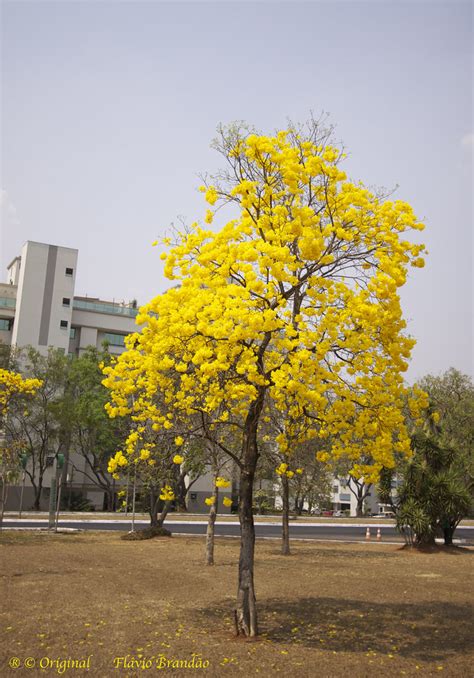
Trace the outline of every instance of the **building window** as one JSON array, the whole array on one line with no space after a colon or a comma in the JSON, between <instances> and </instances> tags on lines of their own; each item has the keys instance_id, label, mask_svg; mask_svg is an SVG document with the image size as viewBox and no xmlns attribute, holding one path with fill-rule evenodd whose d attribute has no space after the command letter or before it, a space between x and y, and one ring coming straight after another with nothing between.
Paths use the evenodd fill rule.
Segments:
<instances>
[{"instance_id":1,"label":"building window","mask_svg":"<svg viewBox=\"0 0 474 678\"><path fill-rule=\"evenodd\" d=\"M73 276L73 272L74 272L73 268L67 267L66 267L65 271L65 275L68 276Z\"/></svg>"},{"instance_id":2,"label":"building window","mask_svg":"<svg viewBox=\"0 0 474 678\"><path fill-rule=\"evenodd\" d=\"M61 320L60 323L60 327L66 329L68 328L68 321L64 320Z\"/></svg>"},{"instance_id":3,"label":"building window","mask_svg":"<svg viewBox=\"0 0 474 678\"><path fill-rule=\"evenodd\" d=\"M75 339L76 335L76 327L71 327L70 330L70 339Z\"/></svg>"},{"instance_id":4,"label":"building window","mask_svg":"<svg viewBox=\"0 0 474 678\"><path fill-rule=\"evenodd\" d=\"M11 331L13 323L12 319L6 319L0 318L0 330L2 330Z\"/></svg>"},{"instance_id":5,"label":"building window","mask_svg":"<svg viewBox=\"0 0 474 678\"><path fill-rule=\"evenodd\" d=\"M63 298L62 301L62 305L65 306L69 307L70 305L70 298Z\"/></svg>"},{"instance_id":6,"label":"building window","mask_svg":"<svg viewBox=\"0 0 474 678\"><path fill-rule=\"evenodd\" d=\"M108 343L109 345L123 347L125 346L124 340L126 335L119 334L115 333L105 333L104 336L104 341Z\"/></svg>"},{"instance_id":7,"label":"building window","mask_svg":"<svg viewBox=\"0 0 474 678\"><path fill-rule=\"evenodd\" d=\"M337 485L333 485L333 492L337 494L339 491L339 486Z\"/></svg>"}]
</instances>

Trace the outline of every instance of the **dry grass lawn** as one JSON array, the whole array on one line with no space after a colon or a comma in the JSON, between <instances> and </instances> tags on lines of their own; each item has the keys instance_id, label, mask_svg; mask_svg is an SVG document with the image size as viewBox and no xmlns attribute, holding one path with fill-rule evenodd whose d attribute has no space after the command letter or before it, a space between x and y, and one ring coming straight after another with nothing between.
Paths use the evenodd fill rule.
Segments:
<instances>
[{"instance_id":1,"label":"dry grass lawn","mask_svg":"<svg viewBox=\"0 0 474 678\"><path fill-rule=\"evenodd\" d=\"M7 531L0 535L2 571L2 641L1 676L58 675L59 666L40 670L41 658L84 660L91 655L89 672L82 668L68 668L63 676L154 676L166 660L190 660L193 653L210 665L204 669L162 667L162 675L184 676L201 674L211 678L244 674L270 676L276 673L315 678L405 676L472 676L474 663L472 643L472 592L473 551L455 548L433 553L410 552L393 545L293 542L293 556L279 556L277 541L257 542L256 583L262 636L256 642L234 638L231 617L236 588L238 540L217 539L215 567L203 567L204 543L203 538L177 537L134 542L121 540L118 533L94 533L54 534ZM114 666L115 657L138 661L150 660L151 668ZM20 659L21 668L9 668L11 657ZM25 658L35 659L35 668L24 668Z\"/></svg>"}]
</instances>

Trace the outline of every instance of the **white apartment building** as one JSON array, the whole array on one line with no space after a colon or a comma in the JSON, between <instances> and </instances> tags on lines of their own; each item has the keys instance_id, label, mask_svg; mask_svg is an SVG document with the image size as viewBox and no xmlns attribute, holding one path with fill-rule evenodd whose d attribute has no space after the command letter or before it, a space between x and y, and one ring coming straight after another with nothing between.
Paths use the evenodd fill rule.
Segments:
<instances>
[{"instance_id":1,"label":"white apartment building","mask_svg":"<svg viewBox=\"0 0 474 678\"><path fill-rule=\"evenodd\" d=\"M98 298L75 296L74 291L79 250L29 241L23 247L20 255L14 258L8 267L7 283L0 283L0 341L8 345L19 347L30 345L44 353L51 346L77 356L89 346L100 348L106 339L109 344L109 352L117 354L123 352L125 336L136 330L135 320L137 313L137 301L118 303L114 301L103 301Z\"/></svg>"}]
</instances>

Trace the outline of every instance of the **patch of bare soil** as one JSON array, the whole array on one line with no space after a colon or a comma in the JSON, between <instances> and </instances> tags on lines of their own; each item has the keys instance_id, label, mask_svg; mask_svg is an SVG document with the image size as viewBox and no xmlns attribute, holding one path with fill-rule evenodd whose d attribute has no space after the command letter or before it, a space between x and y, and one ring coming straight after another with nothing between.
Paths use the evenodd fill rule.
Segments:
<instances>
[{"instance_id":1,"label":"patch of bare soil","mask_svg":"<svg viewBox=\"0 0 474 678\"><path fill-rule=\"evenodd\" d=\"M315 678L401 676L471 676L474 663L472 642L473 594L469 585L474 553L466 549L439 549L427 554L390 545L293 542L291 557L280 556L276 541L257 542L256 580L261 636L256 642L234 638L232 618L237 580L238 540L217 539L214 568L204 566L204 539L189 537L157 538L140 541L122 541L119 533L56 534L5 531L0 537L2 604L0 623L3 638L0 675L33 676L146 676L161 671L163 675L186 676L198 673L211 677L242 674L272 676L276 673Z\"/></svg>"}]
</instances>

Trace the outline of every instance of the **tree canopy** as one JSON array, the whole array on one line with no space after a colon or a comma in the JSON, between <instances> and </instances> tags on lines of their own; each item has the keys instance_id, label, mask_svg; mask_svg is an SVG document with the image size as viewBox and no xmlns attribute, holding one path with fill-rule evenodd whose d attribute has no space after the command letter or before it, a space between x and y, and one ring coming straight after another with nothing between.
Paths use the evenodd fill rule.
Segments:
<instances>
[{"instance_id":1,"label":"tree canopy","mask_svg":"<svg viewBox=\"0 0 474 678\"><path fill-rule=\"evenodd\" d=\"M318 122L313 120L305 127L292 126L269 137L236 128L222 129L215 145L226 161L226 169L200 187L209 206L204 220L208 225L219 219L219 227L204 227L197 222L177 234L170 250L162 254L166 275L175 285L140 309L137 321L144 328L127 340L127 350L106 372L105 384L111 389L110 416L130 414L142 427L173 430L176 424L199 413L210 420L205 433L225 450L223 431L230 426L241 439L241 455L227 451L240 467L240 518L242 534L236 631L255 636L258 629L253 580L254 531L252 513L253 480L260 451L256 437L267 400L286 422L276 441L281 452L286 452L298 426L298 441L332 438L332 448L318 456L343 454L357 461L362 451L360 439L375 468L393 466L393 451L409 455L410 441L401 411L405 392L402 374L415 341L404 334L405 327L397 289L405 283L408 266L423 267L423 246L406 239L406 233L423 229L407 202L389 200L350 180L340 166L344 157ZM416 412L424 400L420 390L409 401ZM228 222L222 217L227 205L231 212Z\"/></svg>"}]
</instances>

